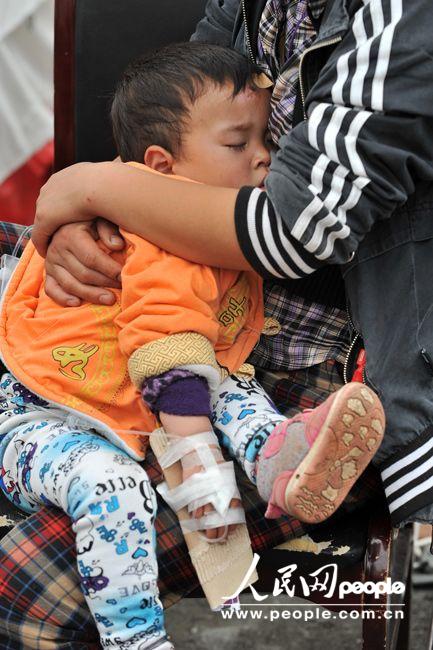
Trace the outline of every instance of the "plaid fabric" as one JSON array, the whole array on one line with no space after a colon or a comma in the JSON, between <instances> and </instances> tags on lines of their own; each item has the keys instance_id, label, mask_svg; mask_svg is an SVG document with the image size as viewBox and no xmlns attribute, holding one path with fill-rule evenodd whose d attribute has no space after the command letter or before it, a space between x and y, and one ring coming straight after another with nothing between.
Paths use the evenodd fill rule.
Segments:
<instances>
[{"instance_id":1,"label":"plaid fabric","mask_svg":"<svg viewBox=\"0 0 433 650\"><path fill-rule=\"evenodd\" d=\"M350 334L346 312L339 309L323 306L300 297L288 297L286 288L281 285L272 285L267 283L264 297L265 303L265 316L278 321L281 330L273 336L263 334L247 361L257 367L272 370L291 370L309 367L331 359L344 363L350 344Z\"/></svg>"},{"instance_id":2,"label":"plaid fabric","mask_svg":"<svg viewBox=\"0 0 433 650\"><path fill-rule=\"evenodd\" d=\"M28 227L22 225L0 221L0 256L4 254L12 255L20 237ZM18 252L18 256L20 255L25 243L29 240L25 238Z\"/></svg>"},{"instance_id":3,"label":"plaid fabric","mask_svg":"<svg viewBox=\"0 0 433 650\"><path fill-rule=\"evenodd\" d=\"M309 15L309 9L315 18L319 17L325 6L327 0L267 0L260 22L258 36L258 51L259 57L258 64L274 82L271 101L271 112L269 124L272 137L275 143L291 128L294 108L298 87L298 77L299 63L302 53L313 43L316 33Z\"/></svg>"}]
</instances>

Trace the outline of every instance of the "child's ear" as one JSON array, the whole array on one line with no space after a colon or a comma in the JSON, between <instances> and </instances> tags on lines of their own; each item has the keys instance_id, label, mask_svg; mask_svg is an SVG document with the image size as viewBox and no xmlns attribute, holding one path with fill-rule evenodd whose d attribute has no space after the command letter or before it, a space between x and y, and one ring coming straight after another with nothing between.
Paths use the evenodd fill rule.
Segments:
<instances>
[{"instance_id":1,"label":"child's ear","mask_svg":"<svg viewBox=\"0 0 433 650\"><path fill-rule=\"evenodd\" d=\"M172 154L162 147L157 145L151 145L146 150L144 156L144 164L154 170L164 174L171 174L173 173L172 169L174 161Z\"/></svg>"}]
</instances>

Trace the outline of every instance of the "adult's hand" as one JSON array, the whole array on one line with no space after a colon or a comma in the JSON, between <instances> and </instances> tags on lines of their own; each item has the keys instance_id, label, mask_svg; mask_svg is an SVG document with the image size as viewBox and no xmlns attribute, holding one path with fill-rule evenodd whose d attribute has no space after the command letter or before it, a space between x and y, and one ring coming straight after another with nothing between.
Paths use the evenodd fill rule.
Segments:
<instances>
[{"instance_id":1,"label":"adult's hand","mask_svg":"<svg viewBox=\"0 0 433 650\"><path fill-rule=\"evenodd\" d=\"M99 218L96 222L73 223L62 227L55 233L47 250L46 263L46 281L45 286L46 292L54 301L63 306L75 307L80 305L82 300L98 304L110 305L114 303L115 297L113 293L107 290L108 287L119 288L121 267L113 258L101 249L97 242L98 238L108 250L118 251L123 248L124 242L116 226Z\"/></svg>"},{"instance_id":2,"label":"adult's hand","mask_svg":"<svg viewBox=\"0 0 433 650\"><path fill-rule=\"evenodd\" d=\"M105 166L114 164L110 163L78 163L53 174L41 190L37 201L32 240L40 255L45 256L51 238L55 231L63 225L75 222L89 221L98 216L94 203L96 182Z\"/></svg>"}]
</instances>

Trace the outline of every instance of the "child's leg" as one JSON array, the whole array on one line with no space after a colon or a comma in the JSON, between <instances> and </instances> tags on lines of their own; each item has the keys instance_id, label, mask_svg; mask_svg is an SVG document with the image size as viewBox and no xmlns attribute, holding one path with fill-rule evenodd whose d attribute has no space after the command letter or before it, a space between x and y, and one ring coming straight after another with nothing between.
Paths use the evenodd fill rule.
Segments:
<instances>
[{"instance_id":1,"label":"child's leg","mask_svg":"<svg viewBox=\"0 0 433 650\"><path fill-rule=\"evenodd\" d=\"M384 413L378 397L369 388L358 383L347 384L315 409L301 413L289 419L277 414L271 402L257 382L249 382L230 377L220 387L214 407L213 422L222 444L240 462L248 476L257 486L259 494L269 504L265 516L272 518L291 513L303 522L317 523L329 517L339 506L378 449L384 432Z\"/></svg>"},{"instance_id":2,"label":"child's leg","mask_svg":"<svg viewBox=\"0 0 433 650\"><path fill-rule=\"evenodd\" d=\"M158 595L154 521L156 513L156 498L145 470L124 452L94 433L73 431L60 421L52 420L18 426L3 452L3 464L27 501L36 505L48 504L60 507L71 517L76 538L78 568L85 597L97 625L103 647L126 648L133 650L147 650L151 648L172 648L166 637L162 607Z\"/></svg>"},{"instance_id":3,"label":"child's leg","mask_svg":"<svg viewBox=\"0 0 433 650\"><path fill-rule=\"evenodd\" d=\"M231 456L237 460L250 480L256 485L256 460L263 445L270 434L279 423L283 422L287 419L279 413L269 397L259 383L254 379L242 379L232 375L222 382L217 392L213 395L212 418L213 427L219 438L221 445L227 449Z\"/></svg>"}]
</instances>

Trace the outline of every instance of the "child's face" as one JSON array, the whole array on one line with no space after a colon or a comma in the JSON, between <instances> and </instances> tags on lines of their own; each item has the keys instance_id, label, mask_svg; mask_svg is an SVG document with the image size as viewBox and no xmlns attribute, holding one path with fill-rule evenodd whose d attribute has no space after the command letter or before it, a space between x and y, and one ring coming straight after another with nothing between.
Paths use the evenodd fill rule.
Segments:
<instances>
[{"instance_id":1,"label":"child's face","mask_svg":"<svg viewBox=\"0 0 433 650\"><path fill-rule=\"evenodd\" d=\"M268 90L247 88L232 99L231 85L221 87L210 85L208 90L191 106L187 130L183 138L180 157L174 161L171 172L207 184L225 187L262 186L270 164L270 141L267 128L270 108L270 94Z\"/></svg>"}]
</instances>

